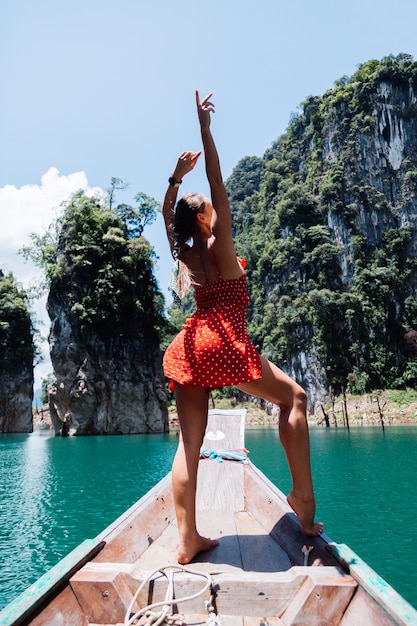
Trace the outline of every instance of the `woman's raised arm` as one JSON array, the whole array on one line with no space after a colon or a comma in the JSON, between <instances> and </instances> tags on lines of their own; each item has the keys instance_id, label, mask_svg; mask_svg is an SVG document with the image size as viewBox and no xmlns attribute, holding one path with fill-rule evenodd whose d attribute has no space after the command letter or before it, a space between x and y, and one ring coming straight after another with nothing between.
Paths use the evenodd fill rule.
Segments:
<instances>
[{"instance_id":1,"label":"woman's raised arm","mask_svg":"<svg viewBox=\"0 0 417 626\"><path fill-rule=\"evenodd\" d=\"M212 203L217 215L217 219L213 225L213 234L217 237L231 234L231 218L230 207L225 187L223 182L217 149L210 128L210 116L214 111L214 105L210 100L212 93L209 94L200 102L199 92L196 90L196 102L200 126L205 158L206 172L210 188Z\"/></svg>"},{"instance_id":2,"label":"woman's raised arm","mask_svg":"<svg viewBox=\"0 0 417 626\"><path fill-rule=\"evenodd\" d=\"M175 203L177 198L179 186L182 182L183 177L194 168L201 153L199 152L184 151L178 158L177 163L172 174L168 180L168 185L165 194L162 208L167 236L172 255L174 251L174 233L173 228Z\"/></svg>"}]
</instances>

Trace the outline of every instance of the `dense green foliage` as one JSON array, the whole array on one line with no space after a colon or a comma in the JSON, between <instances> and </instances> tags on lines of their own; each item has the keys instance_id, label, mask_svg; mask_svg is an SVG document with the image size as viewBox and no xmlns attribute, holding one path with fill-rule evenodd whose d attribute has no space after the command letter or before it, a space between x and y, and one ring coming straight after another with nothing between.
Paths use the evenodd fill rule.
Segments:
<instances>
[{"instance_id":1,"label":"dense green foliage","mask_svg":"<svg viewBox=\"0 0 417 626\"><path fill-rule=\"evenodd\" d=\"M240 162L227 182L234 220L234 233L238 254L247 259L251 302L248 314L248 332L260 351L288 371L301 354L307 355L307 367L318 361L325 369L328 386L337 391L347 387L358 393L377 388L404 387L417 384L417 344L413 329L417 329L417 269L415 225L417 221L417 108L412 97L405 106L411 88L417 93L417 65L408 54L363 63L351 78L344 77L322 96L311 96L302 103L300 112L293 116L286 131L261 158L247 157ZM384 144L389 152L395 132L378 88L384 80L388 82L393 104L390 110L407 130L401 165L393 169L387 157L375 152L374 146ZM174 306L170 319L178 320L178 312Z\"/></svg>"},{"instance_id":2,"label":"dense green foliage","mask_svg":"<svg viewBox=\"0 0 417 626\"><path fill-rule=\"evenodd\" d=\"M417 65L406 55L363 64L351 79L344 78L322 97L312 97L302 104L302 112L292 120L288 130L265 155L265 174L260 184L253 230L250 241L236 233L240 251L254 255L254 261L250 284L252 289L249 328L258 346L273 359L287 367L296 351L311 351L312 345L326 369L329 383L337 390L347 385L362 391L380 387L409 385L417 382L417 364L415 359L406 359L401 348L404 335L412 327L417 327L416 280L416 258L411 256L409 245L415 233L410 225L403 226L395 213L402 198L394 198L392 189L399 179L399 175L388 167L383 171L377 169L365 181L364 170L359 167L364 146L370 145L375 132L376 120L375 113L376 87L384 78L408 89L410 82L417 87ZM379 213L378 218L385 228L375 237L370 236L370 220L363 226L360 214ZM414 142L402 167L407 169L404 180L417 168L415 146L417 127L414 121ZM404 113L410 118L417 120L416 111L411 108ZM407 201L416 197L409 186Z\"/></svg>"},{"instance_id":3,"label":"dense green foliage","mask_svg":"<svg viewBox=\"0 0 417 626\"><path fill-rule=\"evenodd\" d=\"M23 370L32 370L35 349L33 339L33 332L26 294L17 284L11 272L6 277L0 270L0 375L12 375L17 374Z\"/></svg>"},{"instance_id":4,"label":"dense green foliage","mask_svg":"<svg viewBox=\"0 0 417 626\"><path fill-rule=\"evenodd\" d=\"M81 333L94 332L103 337L118 336L152 339L164 325L163 309L164 299L157 286L153 271L155 255L149 243L142 235L144 225L152 221L157 205L156 201L140 193L136 198L140 208L136 209L128 205L119 205L111 209L107 207L102 199L87 197L82 191L75 194L63 207L63 214L42 237L32 236L33 246L25 251L44 268L49 286L48 306L50 310L56 305L63 307ZM111 181L114 188L117 178Z\"/></svg>"}]
</instances>

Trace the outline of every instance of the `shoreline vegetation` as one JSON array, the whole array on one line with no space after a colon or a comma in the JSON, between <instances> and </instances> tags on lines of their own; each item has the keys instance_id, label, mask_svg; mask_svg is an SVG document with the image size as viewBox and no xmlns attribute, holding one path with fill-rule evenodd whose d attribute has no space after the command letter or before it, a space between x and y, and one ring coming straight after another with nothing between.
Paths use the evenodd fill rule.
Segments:
<instances>
[{"instance_id":1,"label":"shoreline vegetation","mask_svg":"<svg viewBox=\"0 0 417 626\"><path fill-rule=\"evenodd\" d=\"M366 426L417 425L417 390L392 390L380 391L360 396L346 394L346 398L339 396L331 403L316 406L315 413L308 416L309 426L326 427L326 415L329 422L329 427L348 427ZM278 425L279 409L273 405L260 405L252 401L239 402L234 399L226 398L218 398L211 402L210 408L227 409L242 407L247 410L246 428L269 428ZM48 405L33 409L33 417L34 431L43 431L52 429ZM174 403L169 408L169 424L170 430L174 431L179 428L178 419Z\"/></svg>"},{"instance_id":2,"label":"shoreline vegetation","mask_svg":"<svg viewBox=\"0 0 417 626\"><path fill-rule=\"evenodd\" d=\"M381 426L400 425L417 425L417 390L395 390L377 391L373 393L361 395L353 395L347 394L345 399L341 396L335 398L333 402L316 406L314 414L308 415L308 422L310 426L326 427L326 414L329 421L329 427ZM275 406L270 404L261 406L254 401L239 402L234 399L226 398L214 399L211 408L228 409L242 407L247 409L246 428L272 427L278 425L279 409ZM178 420L174 404L169 409L169 420L170 428L178 427Z\"/></svg>"},{"instance_id":3,"label":"shoreline vegetation","mask_svg":"<svg viewBox=\"0 0 417 626\"><path fill-rule=\"evenodd\" d=\"M340 395L334 402L317 406L313 414L308 415L309 426L326 427L326 421L325 414L327 414L330 427L382 426L399 425L417 425L417 391L411 390L401 391L392 390L359 396L347 395L346 400ZM238 402L231 399L222 398L215 400L211 408L234 409L232 408L242 407L247 409L246 428L252 428L273 427L278 425L279 409L273 405L261 406L252 401ZM178 427L178 420L174 405L169 409L169 420L170 428Z\"/></svg>"}]
</instances>

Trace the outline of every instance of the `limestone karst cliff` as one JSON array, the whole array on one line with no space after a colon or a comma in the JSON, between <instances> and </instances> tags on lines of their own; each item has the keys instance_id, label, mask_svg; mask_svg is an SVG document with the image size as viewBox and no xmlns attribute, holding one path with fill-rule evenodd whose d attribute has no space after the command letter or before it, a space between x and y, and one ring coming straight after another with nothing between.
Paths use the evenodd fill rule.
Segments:
<instances>
[{"instance_id":1,"label":"limestone karst cliff","mask_svg":"<svg viewBox=\"0 0 417 626\"><path fill-rule=\"evenodd\" d=\"M166 432L168 428L165 389L165 383L161 369L161 357L158 342L115 336L103 338L93 332L87 334L79 332L76 320L67 315L67 310L49 297L49 309L52 320L50 335L50 350L54 371L54 378L49 393L49 402L52 422L56 433L81 435L86 434L122 434Z\"/></svg>"},{"instance_id":2,"label":"limestone karst cliff","mask_svg":"<svg viewBox=\"0 0 417 626\"><path fill-rule=\"evenodd\" d=\"M0 269L0 433L25 433L32 432L33 367L34 352L33 333L26 295L16 282L12 274L4 275Z\"/></svg>"},{"instance_id":3,"label":"limestone karst cliff","mask_svg":"<svg viewBox=\"0 0 417 626\"><path fill-rule=\"evenodd\" d=\"M49 400L52 422L57 433L81 435L96 434L122 434L164 432L168 430L168 418L158 330L161 324L162 297L158 292L153 274L151 248L143 237L129 237L127 226L117 213L106 208L100 201L78 194L69 203L60 222L58 244L53 261L49 265L51 283L48 301L48 311L51 321L49 340L54 379L49 394Z\"/></svg>"},{"instance_id":4,"label":"limestone karst cliff","mask_svg":"<svg viewBox=\"0 0 417 626\"><path fill-rule=\"evenodd\" d=\"M300 112L292 117L288 129L260 159L247 157L237 167L227 183L233 211L238 253L247 258L251 301L248 323L249 332L262 353L276 362L308 390L310 407L344 388L362 392L378 388L415 385L417 381L415 333L417 316L417 65L408 54L363 63L352 78L344 77L322 96L311 96L302 104Z\"/></svg>"}]
</instances>

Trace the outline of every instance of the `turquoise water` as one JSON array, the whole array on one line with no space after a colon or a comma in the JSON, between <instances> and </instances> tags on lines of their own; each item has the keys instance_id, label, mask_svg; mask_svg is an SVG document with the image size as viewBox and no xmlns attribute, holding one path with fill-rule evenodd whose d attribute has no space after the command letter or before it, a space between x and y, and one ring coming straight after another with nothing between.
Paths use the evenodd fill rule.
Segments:
<instances>
[{"instance_id":1,"label":"turquoise water","mask_svg":"<svg viewBox=\"0 0 417 626\"><path fill-rule=\"evenodd\" d=\"M85 538L93 538L148 490L169 471L177 443L177 435L173 433L168 435L68 438L64 439L42 434L0 436L0 608L9 602ZM411 603L417 608L417 592L414 548L417 531L417 427L386 427L385 435L380 428L325 429L311 428L312 464L318 508L316 518L324 521L326 533L335 541L347 544ZM247 430L246 441L252 461L284 492L288 491L291 482L275 429Z\"/></svg>"}]
</instances>

